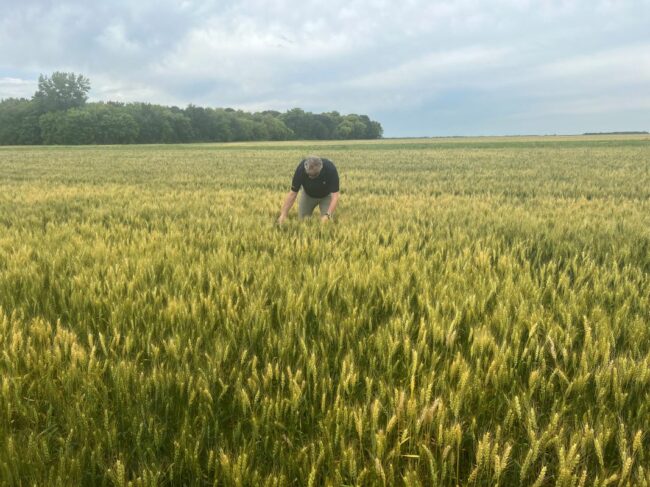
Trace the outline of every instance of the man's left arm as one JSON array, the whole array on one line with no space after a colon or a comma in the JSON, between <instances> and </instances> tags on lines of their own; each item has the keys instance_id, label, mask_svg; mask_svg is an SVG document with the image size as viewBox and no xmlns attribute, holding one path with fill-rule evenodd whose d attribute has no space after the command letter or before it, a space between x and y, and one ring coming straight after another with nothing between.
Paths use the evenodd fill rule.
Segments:
<instances>
[{"instance_id":1,"label":"man's left arm","mask_svg":"<svg viewBox=\"0 0 650 487\"><path fill-rule=\"evenodd\" d=\"M330 188L331 200L327 211L329 215L333 215L337 205L339 198L339 177L338 172L334 166L333 171L332 178L330 182ZM328 219L327 215L323 217L323 221L326 221Z\"/></svg>"},{"instance_id":2,"label":"man's left arm","mask_svg":"<svg viewBox=\"0 0 650 487\"><path fill-rule=\"evenodd\" d=\"M332 215L335 210L336 207L339 199L339 191L331 193L331 200L328 209L327 214ZM322 221L326 221L330 218L326 215L324 215L321 219Z\"/></svg>"},{"instance_id":3,"label":"man's left arm","mask_svg":"<svg viewBox=\"0 0 650 487\"><path fill-rule=\"evenodd\" d=\"M340 193L338 191L336 192L331 193L332 198L328 209L328 213L331 215L333 214L337 205L339 199L339 195Z\"/></svg>"}]
</instances>

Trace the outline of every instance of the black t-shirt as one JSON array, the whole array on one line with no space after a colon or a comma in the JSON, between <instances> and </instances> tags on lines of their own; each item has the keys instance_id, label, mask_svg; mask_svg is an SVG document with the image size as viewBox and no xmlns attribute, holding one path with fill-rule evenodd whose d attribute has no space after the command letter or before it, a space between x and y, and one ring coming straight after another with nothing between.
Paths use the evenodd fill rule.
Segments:
<instances>
[{"instance_id":1,"label":"black t-shirt","mask_svg":"<svg viewBox=\"0 0 650 487\"><path fill-rule=\"evenodd\" d=\"M322 198L333 192L339 192L339 178L337 170L333 163L329 159L322 158L323 166L321 172L317 178L312 179L308 176L304 166L305 160L301 161L296 170L292 181L291 190L297 193L302 185L306 194L314 198Z\"/></svg>"}]
</instances>

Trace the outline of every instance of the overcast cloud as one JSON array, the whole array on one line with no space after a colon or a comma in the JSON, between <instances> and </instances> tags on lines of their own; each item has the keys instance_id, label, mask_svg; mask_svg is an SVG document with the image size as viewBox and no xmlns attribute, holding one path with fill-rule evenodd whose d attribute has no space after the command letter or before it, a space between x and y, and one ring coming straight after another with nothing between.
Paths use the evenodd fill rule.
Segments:
<instances>
[{"instance_id":1,"label":"overcast cloud","mask_svg":"<svg viewBox=\"0 0 650 487\"><path fill-rule=\"evenodd\" d=\"M144 101L184 107L191 103L203 106L240 108L252 111L271 109L283 111L297 106L313 112L332 111L363 113L382 123L386 136L578 133L598 131L650 130L650 0L548 0L370 1L308 0L182 1L158 0L86 2L81 0L35 1L0 0L0 98L31 97L36 89L38 75L67 70L86 75L91 81L91 100Z\"/></svg>"}]
</instances>

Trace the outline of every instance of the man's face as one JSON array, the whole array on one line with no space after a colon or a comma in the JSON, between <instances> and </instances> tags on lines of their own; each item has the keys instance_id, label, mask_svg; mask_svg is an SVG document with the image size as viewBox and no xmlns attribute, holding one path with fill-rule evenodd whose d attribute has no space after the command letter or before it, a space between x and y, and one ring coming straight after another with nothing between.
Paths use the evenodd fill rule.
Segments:
<instances>
[{"instance_id":1,"label":"man's face","mask_svg":"<svg viewBox=\"0 0 650 487\"><path fill-rule=\"evenodd\" d=\"M316 179L319 175L321 171L322 168L313 168L310 170L306 170L307 174L310 179Z\"/></svg>"}]
</instances>

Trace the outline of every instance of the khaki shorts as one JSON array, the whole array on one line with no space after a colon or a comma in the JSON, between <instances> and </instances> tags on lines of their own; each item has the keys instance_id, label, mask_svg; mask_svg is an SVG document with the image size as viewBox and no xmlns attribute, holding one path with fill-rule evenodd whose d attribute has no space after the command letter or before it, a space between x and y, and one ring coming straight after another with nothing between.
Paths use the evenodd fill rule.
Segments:
<instances>
[{"instance_id":1,"label":"khaki shorts","mask_svg":"<svg viewBox=\"0 0 650 487\"><path fill-rule=\"evenodd\" d=\"M299 214L299 218L303 218L311 215L315 207L319 205L321 217L327 213L331 200L331 193L322 198L314 198L306 194L303 189L300 197L298 206Z\"/></svg>"}]
</instances>

